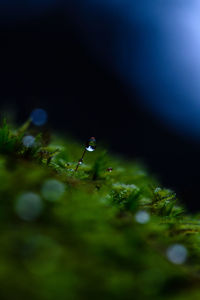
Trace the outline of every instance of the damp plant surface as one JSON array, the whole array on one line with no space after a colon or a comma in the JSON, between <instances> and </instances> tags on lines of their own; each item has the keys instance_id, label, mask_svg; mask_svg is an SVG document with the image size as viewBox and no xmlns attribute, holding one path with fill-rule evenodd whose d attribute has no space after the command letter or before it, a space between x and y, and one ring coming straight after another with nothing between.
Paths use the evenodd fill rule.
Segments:
<instances>
[{"instance_id":1,"label":"damp plant surface","mask_svg":"<svg viewBox=\"0 0 200 300\"><path fill-rule=\"evenodd\" d=\"M114 157L103 148L99 146L94 137L90 138L84 143L76 142L68 138L52 135L44 127L47 117L44 111L36 110L25 124L19 128L15 128L3 120L0 131L0 299L31 299L58 300L95 299L164 299L177 300L200 299L200 215L189 216L180 204L174 192L163 187L139 164Z\"/></svg>"}]
</instances>

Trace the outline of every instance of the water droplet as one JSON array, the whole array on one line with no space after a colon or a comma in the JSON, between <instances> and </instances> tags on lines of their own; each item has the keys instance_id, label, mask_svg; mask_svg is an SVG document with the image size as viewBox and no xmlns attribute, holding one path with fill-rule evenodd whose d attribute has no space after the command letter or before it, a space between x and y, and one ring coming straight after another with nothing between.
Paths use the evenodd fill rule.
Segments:
<instances>
[{"instance_id":1,"label":"water droplet","mask_svg":"<svg viewBox=\"0 0 200 300\"><path fill-rule=\"evenodd\" d=\"M145 223L149 222L150 218L149 212L148 214L146 211L141 211L143 210L139 211L138 211L135 216L136 223L137 222L141 224L147 224Z\"/></svg>"},{"instance_id":2,"label":"water droplet","mask_svg":"<svg viewBox=\"0 0 200 300\"><path fill-rule=\"evenodd\" d=\"M47 114L45 110L43 109L38 108L38 109L33 110L30 117L31 117L31 119L34 125L39 126L41 126L45 124L47 120Z\"/></svg>"},{"instance_id":3,"label":"water droplet","mask_svg":"<svg viewBox=\"0 0 200 300\"><path fill-rule=\"evenodd\" d=\"M96 141L95 137L91 137L86 144L86 149L87 151L92 152L96 149Z\"/></svg>"},{"instance_id":4,"label":"water droplet","mask_svg":"<svg viewBox=\"0 0 200 300\"><path fill-rule=\"evenodd\" d=\"M40 215L43 208L43 204L41 199L40 196L34 193L30 192L29 192L21 195L17 200L16 207L15 206L16 212L21 219L27 221L32 221L34 220Z\"/></svg>"},{"instance_id":5,"label":"water droplet","mask_svg":"<svg viewBox=\"0 0 200 300\"><path fill-rule=\"evenodd\" d=\"M80 165L84 164L83 163L83 159L80 159L78 163Z\"/></svg>"},{"instance_id":6,"label":"water droplet","mask_svg":"<svg viewBox=\"0 0 200 300\"><path fill-rule=\"evenodd\" d=\"M24 137L23 136L22 142L24 146L28 148L29 147L35 146L34 145L35 141L35 137L29 135Z\"/></svg>"},{"instance_id":7,"label":"water droplet","mask_svg":"<svg viewBox=\"0 0 200 300\"><path fill-rule=\"evenodd\" d=\"M187 257L187 250L183 245L179 244L174 244L167 249L166 254L167 257L169 261L175 264L182 264L186 261Z\"/></svg>"},{"instance_id":8,"label":"water droplet","mask_svg":"<svg viewBox=\"0 0 200 300\"><path fill-rule=\"evenodd\" d=\"M107 168L108 173L109 172L112 172L114 170L112 169L114 168L111 167Z\"/></svg>"},{"instance_id":9,"label":"water droplet","mask_svg":"<svg viewBox=\"0 0 200 300\"><path fill-rule=\"evenodd\" d=\"M43 197L47 200L52 202L57 200L64 194L65 190L65 185L61 182L57 180L53 179L48 179L50 180L46 180L43 185L42 188L41 192Z\"/></svg>"}]
</instances>

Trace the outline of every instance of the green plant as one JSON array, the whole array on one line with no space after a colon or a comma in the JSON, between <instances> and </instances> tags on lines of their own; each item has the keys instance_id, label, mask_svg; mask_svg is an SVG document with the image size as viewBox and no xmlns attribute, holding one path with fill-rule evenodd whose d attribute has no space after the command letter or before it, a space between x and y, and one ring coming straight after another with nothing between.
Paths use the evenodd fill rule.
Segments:
<instances>
[{"instance_id":1,"label":"green plant","mask_svg":"<svg viewBox=\"0 0 200 300\"><path fill-rule=\"evenodd\" d=\"M75 172L77 161L81 151L80 145L70 139L53 136L50 145L43 141L44 134L26 126L19 130L11 130L4 120L0 130L0 224L1 228L0 249L0 299L74 299L178 299L200 299L200 281L199 277L200 261L200 215L188 216L173 191L159 187L158 182L141 166L134 162L127 162L109 155L100 147L85 158L85 163ZM23 145L23 138L30 134L34 137L30 146ZM112 172L106 171L112 167Z\"/></svg>"}]
</instances>

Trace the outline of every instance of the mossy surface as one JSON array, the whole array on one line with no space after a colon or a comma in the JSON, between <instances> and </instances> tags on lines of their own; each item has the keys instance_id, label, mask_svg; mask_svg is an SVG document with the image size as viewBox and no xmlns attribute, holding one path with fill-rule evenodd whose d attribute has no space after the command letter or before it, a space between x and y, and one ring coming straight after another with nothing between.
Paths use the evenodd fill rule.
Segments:
<instances>
[{"instance_id":1,"label":"mossy surface","mask_svg":"<svg viewBox=\"0 0 200 300\"><path fill-rule=\"evenodd\" d=\"M174 192L160 187L154 178L139 164L119 159L107 154L103 148L97 147L96 151L86 154L83 164L74 172L84 147L70 139L53 136L51 140L47 131L34 128L28 122L18 130L12 129L4 122L0 129L0 223L1 227L0 250L0 299L100 299L200 299L200 222L199 215L189 216L178 202ZM167 249L175 244L181 244L187 251L187 259L181 264L172 263L167 257ZM35 136L35 142L32 147L23 146L23 139L27 134ZM135 216L142 211L148 212L150 218L141 224ZM29 202L28 197L34 200Z\"/></svg>"}]
</instances>

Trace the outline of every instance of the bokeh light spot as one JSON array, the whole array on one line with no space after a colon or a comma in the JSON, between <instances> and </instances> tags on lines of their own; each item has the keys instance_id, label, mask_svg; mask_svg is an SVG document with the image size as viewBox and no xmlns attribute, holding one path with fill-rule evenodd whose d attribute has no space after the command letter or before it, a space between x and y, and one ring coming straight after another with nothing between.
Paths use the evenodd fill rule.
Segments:
<instances>
[{"instance_id":1,"label":"bokeh light spot","mask_svg":"<svg viewBox=\"0 0 200 300\"><path fill-rule=\"evenodd\" d=\"M166 254L169 261L175 264L182 264L186 261L187 257L187 250L183 245L179 244L175 244L171 246L170 246L167 250Z\"/></svg>"},{"instance_id":2,"label":"bokeh light spot","mask_svg":"<svg viewBox=\"0 0 200 300\"><path fill-rule=\"evenodd\" d=\"M30 117L31 117L31 119L34 125L39 126L40 126L44 125L47 121L47 113L44 109L38 108L34 110L33 110Z\"/></svg>"},{"instance_id":3,"label":"bokeh light spot","mask_svg":"<svg viewBox=\"0 0 200 300\"><path fill-rule=\"evenodd\" d=\"M57 180L53 179L48 179L50 180L45 181L42 187L41 193L45 200L52 201L52 202L57 200L64 194L65 190L65 185L61 182Z\"/></svg>"},{"instance_id":4,"label":"bokeh light spot","mask_svg":"<svg viewBox=\"0 0 200 300\"><path fill-rule=\"evenodd\" d=\"M29 136L25 136L22 140L23 145L28 148L29 147L35 146L34 145L35 141L35 137L28 135Z\"/></svg>"},{"instance_id":5,"label":"bokeh light spot","mask_svg":"<svg viewBox=\"0 0 200 300\"><path fill-rule=\"evenodd\" d=\"M150 218L150 216L148 212L144 211L138 211L135 216L136 223L137 222L141 224L147 224L145 223L149 222Z\"/></svg>"},{"instance_id":6,"label":"bokeh light spot","mask_svg":"<svg viewBox=\"0 0 200 300\"><path fill-rule=\"evenodd\" d=\"M32 221L36 219L41 213L43 208L43 204L41 199L40 196L34 193L30 192L29 192L21 195L17 200L16 207L15 207L17 215L23 220L28 221Z\"/></svg>"}]
</instances>

